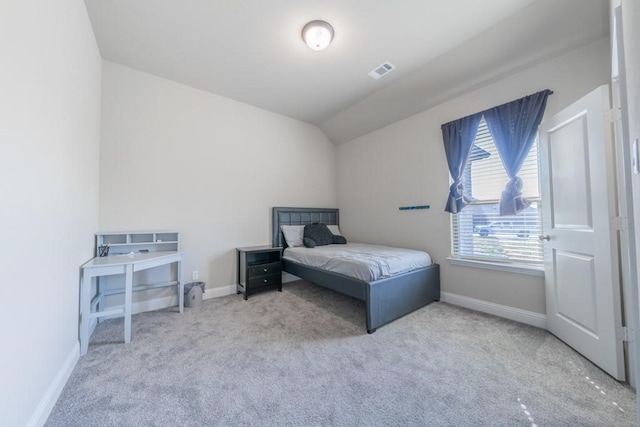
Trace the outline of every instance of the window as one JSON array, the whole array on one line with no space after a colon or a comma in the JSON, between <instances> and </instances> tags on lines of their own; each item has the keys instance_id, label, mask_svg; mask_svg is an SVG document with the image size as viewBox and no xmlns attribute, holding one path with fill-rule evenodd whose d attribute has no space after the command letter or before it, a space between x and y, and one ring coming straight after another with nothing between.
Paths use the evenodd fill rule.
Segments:
<instances>
[{"instance_id":1,"label":"window","mask_svg":"<svg viewBox=\"0 0 640 427\"><path fill-rule=\"evenodd\" d=\"M480 123L471 153L463 173L464 194L473 202L456 215L452 215L452 249L454 257L490 261L499 261L521 263L530 263L537 266L541 265L543 260L542 245L538 239L541 232L541 201L538 174L538 143L534 143L518 175L523 181L523 196L532 201L532 205L519 214L512 216L499 216L499 198L509 179L483 117Z\"/></svg>"}]
</instances>

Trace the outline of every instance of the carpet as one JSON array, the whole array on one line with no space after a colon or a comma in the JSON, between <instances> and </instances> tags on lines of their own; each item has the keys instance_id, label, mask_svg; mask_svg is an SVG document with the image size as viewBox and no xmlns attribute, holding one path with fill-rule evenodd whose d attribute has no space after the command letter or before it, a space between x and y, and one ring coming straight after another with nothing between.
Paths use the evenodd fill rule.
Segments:
<instances>
[{"instance_id":1,"label":"carpet","mask_svg":"<svg viewBox=\"0 0 640 427\"><path fill-rule=\"evenodd\" d=\"M433 303L378 329L373 335L366 334L364 303L301 280L283 285L283 292L269 291L250 296L247 302L238 295L206 300L200 308L186 309L182 316L173 308L134 315L132 323L132 342L122 345L123 319L108 320L98 325L92 337L88 353L79 360L48 420L46 426L250 426L560 426L636 426L635 392L613 379L549 333L541 329L440 302Z\"/></svg>"}]
</instances>

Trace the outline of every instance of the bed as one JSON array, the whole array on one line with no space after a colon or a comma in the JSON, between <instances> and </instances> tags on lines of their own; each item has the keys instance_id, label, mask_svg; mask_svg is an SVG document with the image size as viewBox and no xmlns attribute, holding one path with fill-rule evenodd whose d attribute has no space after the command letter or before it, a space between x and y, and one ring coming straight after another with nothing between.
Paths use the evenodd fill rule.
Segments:
<instances>
[{"instance_id":1,"label":"bed","mask_svg":"<svg viewBox=\"0 0 640 427\"><path fill-rule=\"evenodd\" d=\"M365 302L366 312L366 328L368 333L373 333L379 327L440 299L440 286L439 265L434 263L428 266L372 281L363 280L286 259L286 243L281 230L282 225L303 225L317 223L324 223L328 225L339 225L339 210L331 208L306 208L274 207L272 214L272 245L285 248L285 258L283 258L283 270L298 277Z\"/></svg>"}]
</instances>

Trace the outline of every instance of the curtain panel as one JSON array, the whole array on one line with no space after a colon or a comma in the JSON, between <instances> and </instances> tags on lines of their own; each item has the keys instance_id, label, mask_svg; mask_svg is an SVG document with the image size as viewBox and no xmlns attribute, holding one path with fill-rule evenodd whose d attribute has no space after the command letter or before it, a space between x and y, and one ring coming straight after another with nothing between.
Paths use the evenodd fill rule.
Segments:
<instances>
[{"instance_id":1,"label":"curtain panel","mask_svg":"<svg viewBox=\"0 0 640 427\"><path fill-rule=\"evenodd\" d=\"M467 161L471 152L481 118L483 114L479 113L444 124L441 126L445 151L450 174L454 181L450 188L449 194L445 208L445 212L458 213L471 202L463 193L462 175Z\"/></svg>"},{"instance_id":2,"label":"curtain panel","mask_svg":"<svg viewBox=\"0 0 640 427\"><path fill-rule=\"evenodd\" d=\"M548 96L553 92L545 90L487 110L483 114L507 174L510 179L501 195L500 202L500 215L515 215L530 206L531 202L522 196L523 183L518 174L536 138L538 127L543 117Z\"/></svg>"}]
</instances>

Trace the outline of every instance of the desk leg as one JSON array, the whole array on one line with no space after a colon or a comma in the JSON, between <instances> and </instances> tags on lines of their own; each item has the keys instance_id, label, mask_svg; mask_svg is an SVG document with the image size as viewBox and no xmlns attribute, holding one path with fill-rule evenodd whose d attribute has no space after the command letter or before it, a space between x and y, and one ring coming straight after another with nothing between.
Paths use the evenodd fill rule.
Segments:
<instances>
[{"instance_id":1,"label":"desk leg","mask_svg":"<svg viewBox=\"0 0 640 427\"><path fill-rule=\"evenodd\" d=\"M96 294L98 295L98 299L96 307L96 312L100 312L102 309L104 304L103 303L102 297L100 297L101 293L101 281L100 277L96 277L95 281L96 285ZM102 322L103 321L101 317L97 317L96 319L98 324Z\"/></svg>"},{"instance_id":2,"label":"desk leg","mask_svg":"<svg viewBox=\"0 0 640 427\"><path fill-rule=\"evenodd\" d=\"M81 281L80 298L81 299L80 306L80 354L81 356L86 354L88 350L90 319L90 293L92 281L92 277L88 276L86 272L83 272Z\"/></svg>"},{"instance_id":3,"label":"desk leg","mask_svg":"<svg viewBox=\"0 0 640 427\"><path fill-rule=\"evenodd\" d=\"M182 260L177 261L177 271L178 289L179 311L181 313L183 313L184 301L184 282L182 278Z\"/></svg>"},{"instance_id":4,"label":"desk leg","mask_svg":"<svg viewBox=\"0 0 640 427\"><path fill-rule=\"evenodd\" d=\"M133 270L133 264L126 264L125 281L125 296L124 319L124 342L129 343L131 339L131 328L132 306L132 292Z\"/></svg>"}]
</instances>

